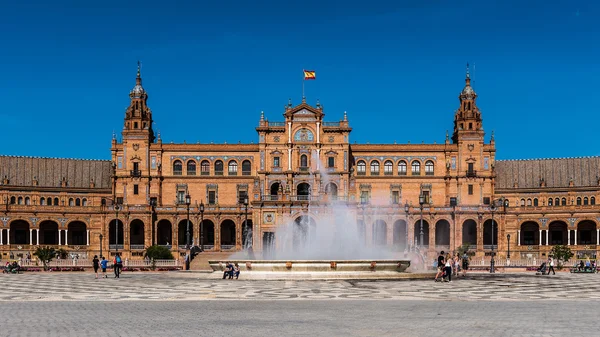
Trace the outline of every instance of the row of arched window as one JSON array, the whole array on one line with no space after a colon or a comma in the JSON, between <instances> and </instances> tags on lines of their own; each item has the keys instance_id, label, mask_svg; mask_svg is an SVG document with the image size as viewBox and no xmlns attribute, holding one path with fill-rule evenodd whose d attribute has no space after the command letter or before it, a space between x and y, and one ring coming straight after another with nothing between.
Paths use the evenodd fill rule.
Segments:
<instances>
[{"instance_id":1,"label":"row of arched window","mask_svg":"<svg viewBox=\"0 0 600 337\"><path fill-rule=\"evenodd\" d=\"M31 198L27 196L25 197L19 196L17 197L13 195L10 199L10 204L23 205L32 205ZM40 200L39 205L44 206L59 206L59 197L41 197ZM68 206L88 206L88 202L86 198L69 198L68 202Z\"/></svg>"},{"instance_id":2,"label":"row of arched window","mask_svg":"<svg viewBox=\"0 0 600 337\"><path fill-rule=\"evenodd\" d=\"M197 175L197 162L191 158L185 164L186 172L185 170L186 175L192 176ZM235 160L230 160L227 164L227 172L229 176L233 176L238 175L238 162ZM211 164L209 160L203 160L200 164L200 175L211 175ZM221 160L216 160L213 165L213 175L224 175L224 162ZM184 163L180 160L175 160L173 163L173 175L183 175ZM248 160L243 160L241 166L242 175L251 175L251 162Z\"/></svg>"},{"instance_id":3,"label":"row of arched window","mask_svg":"<svg viewBox=\"0 0 600 337\"><path fill-rule=\"evenodd\" d=\"M370 161L370 169L369 171L371 176L380 175L381 172L380 162L376 160ZM383 175L394 175L394 163L390 160L386 160L383 165ZM397 163L397 175L407 175L408 170L408 166L407 161L402 160ZM421 162L417 160L413 160L411 163L411 175L421 175ZM366 175L367 169L367 163L363 160L359 160L357 164L357 175ZM425 162L425 175L434 175L434 162L430 160Z\"/></svg>"},{"instance_id":4,"label":"row of arched window","mask_svg":"<svg viewBox=\"0 0 600 337\"><path fill-rule=\"evenodd\" d=\"M560 198L548 198L547 202L547 206L567 206L567 198L564 197ZM590 197L576 197L576 205L596 205L596 200L594 196ZM520 206L524 207L525 206L532 206L536 207L539 206L539 202L538 198L530 198L526 199L522 198L520 202Z\"/></svg>"}]
</instances>

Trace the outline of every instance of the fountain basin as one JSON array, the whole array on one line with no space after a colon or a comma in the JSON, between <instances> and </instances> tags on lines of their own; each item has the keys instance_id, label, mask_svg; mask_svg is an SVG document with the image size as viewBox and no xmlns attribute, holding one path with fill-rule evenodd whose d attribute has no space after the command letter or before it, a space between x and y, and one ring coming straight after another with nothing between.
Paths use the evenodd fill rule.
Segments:
<instances>
[{"instance_id":1,"label":"fountain basin","mask_svg":"<svg viewBox=\"0 0 600 337\"><path fill-rule=\"evenodd\" d=\"M267 273L271 272L278 273L356 273L361 273L368 272L372 273L385 272L394 272L396 273L405 272L410 265L410 260L229 260L227 261L209 261L210 266L214 272L225 271L226 262L234 263L238 263L241 271L248 273Z\"/></svg>"}]
</instances>

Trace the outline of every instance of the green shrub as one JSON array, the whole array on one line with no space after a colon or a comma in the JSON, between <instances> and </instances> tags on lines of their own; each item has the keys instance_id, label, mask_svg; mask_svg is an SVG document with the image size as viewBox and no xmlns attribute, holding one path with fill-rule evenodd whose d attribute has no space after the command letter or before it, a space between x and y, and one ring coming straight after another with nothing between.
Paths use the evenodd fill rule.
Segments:
<instances>
[{"instance_id":1,"label":"green shrub","mask_svg":"<svg viewBox=\"0 0 600 337\"><path fill-rule=\"evenodd\" d=\"M163 246L153 245L155 246L148 247L145 252L145 257L147 257L150 259L157 260L170 260L174 259L174 258L171 252L167 247Z\"/></svg>"}]
</instances>

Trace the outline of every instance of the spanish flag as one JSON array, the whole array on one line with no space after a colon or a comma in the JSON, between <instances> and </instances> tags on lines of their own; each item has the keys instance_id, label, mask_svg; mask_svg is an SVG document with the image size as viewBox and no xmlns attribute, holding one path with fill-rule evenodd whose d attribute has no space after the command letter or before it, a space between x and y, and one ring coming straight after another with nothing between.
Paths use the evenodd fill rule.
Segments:
<instances>
[{"instance_id":1,"label":"spanish flag","mask_svg":"<svg viewBox=\"0 0 600 337\"><path fill-rule=\"evenodd\" d=\"M303 70L304 74L304 80L315 80L316 78L316 72L311 70Z\"/></svg>"}]
</instances>

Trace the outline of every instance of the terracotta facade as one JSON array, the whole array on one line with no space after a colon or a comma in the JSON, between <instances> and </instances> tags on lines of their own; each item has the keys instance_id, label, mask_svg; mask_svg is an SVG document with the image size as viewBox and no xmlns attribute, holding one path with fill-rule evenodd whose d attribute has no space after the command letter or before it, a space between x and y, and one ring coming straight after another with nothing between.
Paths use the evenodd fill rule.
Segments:
<instances>
[{"instance_id":1,"label":"terracotta facade","mask_svg":"<svg viewBox=\"0 0 600 337\"><path fill-rule=\"evenodd\" d=\"M467 243L477 256L489 255L493 244L500 258L506 257L509 239L512 259L542 257L555 244L568 244L579 254L595 257L600 234L598 205L600 157L495 161L496 148L494 138L485 143L481 112L476 103L477 95L471 86L468 72L454 117L454 129L443 144L350 144L351 126L346 114L337 122L325 121L324 107L318 102L311 106L304 100L298 105L286 104L280 121L271 122L261 115L257 128L258 142L254 144L166 144L152 129L152 112L146 103L148 98L138 70L135 87L130 92L130 105L126 111L121 142L113 136L110 161L104 161L0 156L1 197L0 248L3 259L19 256L34 250L37 245L54 245L79 255L98 254L100 249L113 254L117 249L129 258L141 258L144 248L154 244L167 245L177 254L184 254L189 213L190 243L211 250L239 250L251 244L255 251L267 251L277 244L275 228L305 216L316 220L328 212L330 203L345 203L357 219L350 226L359 226L367 243L393 246L400 251L417 246L433 255L440 250L452 251ZM492 220L498 233L492 237Z\"/></svg>"}]
</instances>

